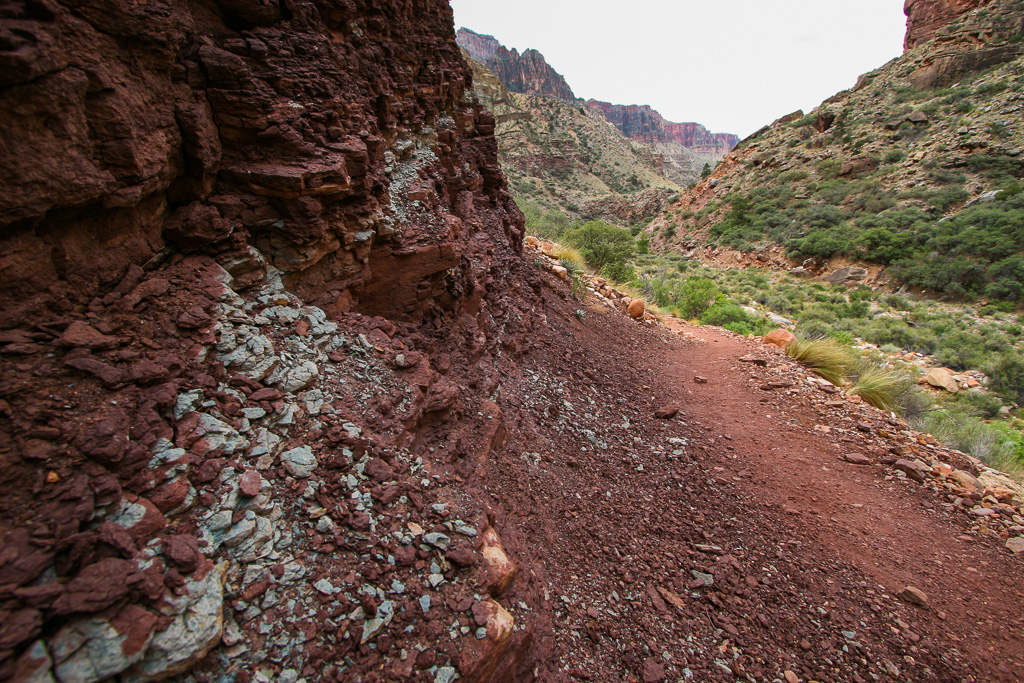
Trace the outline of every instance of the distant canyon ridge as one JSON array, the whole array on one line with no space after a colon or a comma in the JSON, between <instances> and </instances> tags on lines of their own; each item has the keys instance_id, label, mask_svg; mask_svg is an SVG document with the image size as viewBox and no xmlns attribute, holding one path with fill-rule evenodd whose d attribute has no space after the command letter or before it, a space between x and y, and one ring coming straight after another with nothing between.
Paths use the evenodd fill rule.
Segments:
<instances>
[{"instance_id":1,"label":"distant canyon ridge","mask_svg":"<svg viewBox=\"0 0 1024 683\"><path fill-rule=\"evenodd\" d=\"M585 217L602 217L626 225L657 212L665 199L698 179L706 164L713 167L739 143L738 135L712 132L697 122L674 123L648 105L619 104L577 97L563 76L534 48L521 52L505 47L494 37L463 28L457 32L457 42L473 63L475 90L482 103L496 115L500 159L518 197Z\"/></svg>"}]
</instances>

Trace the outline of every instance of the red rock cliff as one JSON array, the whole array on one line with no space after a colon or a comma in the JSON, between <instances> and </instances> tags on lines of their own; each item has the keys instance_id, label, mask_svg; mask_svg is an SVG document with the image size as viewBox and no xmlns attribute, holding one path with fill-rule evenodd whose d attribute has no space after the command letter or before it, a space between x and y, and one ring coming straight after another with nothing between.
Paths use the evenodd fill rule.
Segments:
<instances>
[{"instance_id":1,"label":"red rock cliff","mask_svg":"<svg viewBox=\"0 0 1024 683\"><path fill-rule=\"evenodd\" d=\"M575 96L563 76L554 70L546 61L541 53L532 49L525 50L521 55L516 49L508 50L491 36L481 35L464 28L459 30L457 37L459 45L468 51L471 57L483 63L495 73L501 83L512 92L531 95L546 96L568 101L575 100Z\"/></svg>"},{"instance_id":2,"label":"red rock cliff","mask_svg":"<svg viewBox=\"0 0 1024 683\"><path fill-rule=\"evenodd\" d=\"M484 63L492 57L502 45L493 36L478 34L466 28L460 28L456 35L458 44L467 51L471 58L479 62Z\"/></svg>"},{"instance_id":3,"label":"red rock cliff","mask_svg":"<svg viewBox=\"0 0 1024 683\"><path fill-rule=\"evenodd\" d=\"M627 137L644 142L660 142L675 141L695 151L720 156L727 154L739 141L739 137L732 134L712 134L703 126L697 123L675 123L666 121L658 112L647 105L617 105L595 100L588 100L587 105L600 112Z\"/></svg>"},{"instance_id":4,"label":"red rock cliff","mask_svg":"<svg viewBox=\"0 0 1024 683\"><path fill-rule=\"evenodd\" d=\"M948 25L956 21L969 11L988 4L992 0L905 0L904 11L908 18L905 42L905 49L911 49L935 37L937 33Z\"/></svg>"},{"instance_id":5,"label":"red rock cliff","mask_svg":"<svg viewBox=\"0 0 1024 683\"><path fill-rule=\"evenodd\" d=\"M226 253L256 244L293 285L309 288L316 301L337 310L361 306L406 315L431 305L416 292L422 279L439 278L460 261L458 245L469 241L480 218L470 198L488 197L503 240L518 244L521 218L504 189L489 114L465 103L470 74L451 35L451 12L446 3L301 1L285 5L249 0L172 1L157 5L116 0L65 3L37 0L5 9L0 108L0 324L9 325L45 309L66 310L117 282L127 270L178 250ZM438 252L446 255L425 261L418 255Z\"/></svg>"},{"instance_id":6,"label":"red rock cliff","mask_svg":"<svg viewBox=\"0 0 1024 683\"><path fill-rule=\"evenodd\" d=\"M276 662L260 674L332 681L409 679L413 667L457 666L465 681L514 680L533 633L492 602L470 601L488 635L449 645L445 625L456 619L454 580L418 604L406 594L424 563L415 546L393 542L398 510L434 503L434 481L468 481L505 434L500 407L489 401L531 325L537 276L521 259L522 222L498 165L493 118L469 97L470 71L456 44L447 0L30 0L0 3L0 615L0 681L153 681L183 673L219 646L234 654L207 658L201 680L229 675L245 682L260 662ZM477 566L505 588L519 569L511 560L482 562L469 544L440 534L436 554L451 579ZM504 558L498 537L469 490L461 490L457 518L476 521L492 558ZM446 463L416 458L443 449L464 464L458 478ZM431 644L425 659L396 656L415 637ZM422 625L429 608L437 626Z\"/></svg>"}]
</instances>

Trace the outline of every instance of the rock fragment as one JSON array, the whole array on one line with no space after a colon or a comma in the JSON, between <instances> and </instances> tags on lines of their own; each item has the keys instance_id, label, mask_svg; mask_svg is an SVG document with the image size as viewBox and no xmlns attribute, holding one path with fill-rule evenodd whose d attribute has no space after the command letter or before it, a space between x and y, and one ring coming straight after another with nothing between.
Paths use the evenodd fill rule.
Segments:
<instances>
[{"instance_id":1,"label":"rock fragment","mask_svg":"<svg viewBox=\"0 0 1024 683\"><path fill-rule=\"evenodd\" d=\"M928 606L928 597L923 591L913 586L907 586L895 595L896 597L903 601L917 606L924 607Z\"/></svg>"},{"instance_id":2,"label":"rock fragment","mask_svg":"<svg viewBox=\"0 0 1024 683\"><path fill-rule=\"evenodd\" d=\"M281 463L285 470L294 477L301 479L310 477L318 465L316 457L308 446L299 446L281 454Z\"/></svg>"}]
</instances>

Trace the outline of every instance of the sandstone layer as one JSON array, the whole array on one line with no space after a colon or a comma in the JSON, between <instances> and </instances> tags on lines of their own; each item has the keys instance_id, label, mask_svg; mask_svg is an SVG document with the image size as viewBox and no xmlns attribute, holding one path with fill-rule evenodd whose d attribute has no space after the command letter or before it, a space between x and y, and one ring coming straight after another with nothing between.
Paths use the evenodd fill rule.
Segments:
<instances>
[{"instance_id":1,"label":"sandstone layer","mask_svg":"<svg viewBox=\"0 0 1024 683\"><path fill-rule=\"evenodd\" d=\"M904 11L908 18L906 34L904 44L906 49L911 49L934 38L944 29L958 20L971 10L987 5L992 0L905 0Z\"/></svg>"},{"instance_id":2,"label":"sandstone layer","mask_svg":"<svg viewBox=\"0 0 1024 683\"><path fill-rule=\"evenodd\" d=\"M492 36L478 34L462 27L457 34L458 43L469 53L472 58L484 64L495 73L504 86L512 92L528 95L550 97L565 101L574 101L576 98L563 76L547 63L543 55L535 49L527 49L521 54L515 49L510 50L501 44Z\"/></svg>"},{"instance_id":3,"label":"sandstone layer","mask_svg":"<svg viewBox=\"0 0 1024 683\"><path fill-rule=\"evenodd\" d=\"M697 123L675 123L667 121L658 112L647 105L617 105L592 99L587 101L587 106L599 111L627 137L643 142L652 143L674 141L698 153L723 157L740 141L737 135L723 133L712 134L703 126Z\"/></svg>"}]
</instances>

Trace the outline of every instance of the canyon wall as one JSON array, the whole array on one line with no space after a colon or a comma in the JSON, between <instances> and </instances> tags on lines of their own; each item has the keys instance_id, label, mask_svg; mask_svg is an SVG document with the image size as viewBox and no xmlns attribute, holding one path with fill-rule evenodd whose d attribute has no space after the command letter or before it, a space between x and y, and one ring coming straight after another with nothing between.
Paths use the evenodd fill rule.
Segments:
<instances>
[{"instance_id":1,"label":"canyon wall","mask_svg":"<svg viewBox=\"0 0 1024 683\"><path fill-rule=\"evenodd\" d=\"M459 672L466 681L509 680L531 663L540 593L517 595L532 611L514 617L497 602L521 567L504 554L494 511L472 487L507 432L498 399L499 379L529 342L539 277L521 258L523 223L498 164L493 117L470 96L471 75L454 38L451 9L445 0L165 0L25 0L0 7L0 582L0 681L156 681L199 666L203 680L432 680ZM451 637L447 626L470 610L486 636Z\"/></svg>"},{"instance_id":2,"label":"canyon wall","mask_svg":"<svg viewBox=\"0 0 1024 683\"><path fill-rule=\"evenodd\" d=\"M533 49L527 49L521 54L515 49L509 50L491 36L478 34L462 27L457 34L457 41L469 54L472 58L486 65L509 91L520 94L550 97L566 101L572 101L576 99L565 79L548 64L541 53Z\"/></svg>"},{"instance_id":3,"label":"canyon wall","mask_svg":"<svg viewBox=\"0 0 1024 683\"><path fill-rule=\"evenodd\" d=\"M647 105L617 105L592 99L587 101L587 106L600 112L625 135L632 139L648 143L667 142L676 142L698 153L720 157L728 153L740 141L737 135L723 133L712 134L702 125L695 123L675 123L666 121L658 112Z\"/></svg>"}]
</instances>

